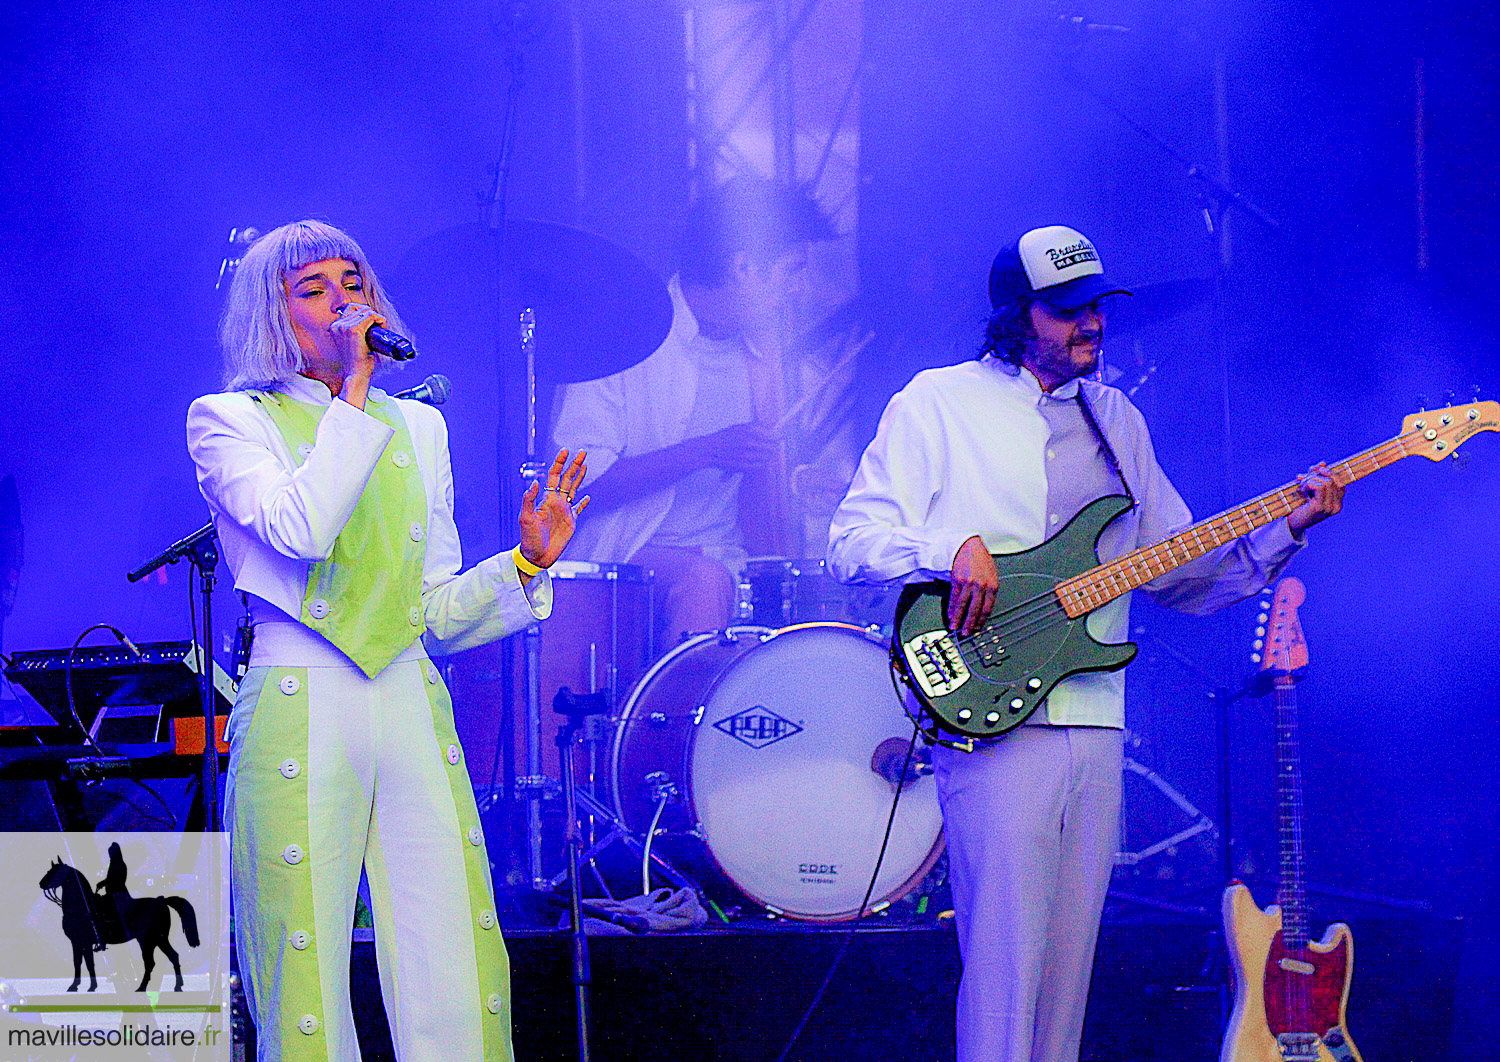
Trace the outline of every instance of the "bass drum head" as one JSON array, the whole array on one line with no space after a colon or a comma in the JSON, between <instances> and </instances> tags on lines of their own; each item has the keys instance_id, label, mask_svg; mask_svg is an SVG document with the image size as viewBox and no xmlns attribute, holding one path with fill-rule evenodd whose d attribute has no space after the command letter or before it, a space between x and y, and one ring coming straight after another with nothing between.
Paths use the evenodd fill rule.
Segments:
<instances>
[{"instance_id":1,"label":"bass drum head","mask_svg":"<svg viewBox=\"0 0 1500 1062\"><path fill-rule=\"evenodd\" d=\"M658 827L671 832L689 831L693 824L686 770L687 750L698 708L715 678L733 661L754 648L773 633L766 627L742 626L689 636L658 660L641 678L624 705L615 729L610 756L610 782L616 815L634 833L642 837L649 827L656 807L656 792L662 784L673 788L677 795L666 807Z\"/></svg>"},{"instance_id":2,"label":"bass drum head","mask_svg":"<svg viewBox=\"0 0 1500 1062\"><path fill-rule=\"evenodd\" d=\"M876 771L877 750L888 757L892 738L905 750L913 729L891 682L886 646L861 628L839 623L812 623L785 628L729 664L714 683L693 734L688 771L698 828L714 862L739 889L758 903L796 919L834 922L855 918L875 867L896 788ZM910 771L869 906L898 899L921 881L942 850L942 830L935 781L930 775L910 780Z\"/></svg>"}]
</instances>

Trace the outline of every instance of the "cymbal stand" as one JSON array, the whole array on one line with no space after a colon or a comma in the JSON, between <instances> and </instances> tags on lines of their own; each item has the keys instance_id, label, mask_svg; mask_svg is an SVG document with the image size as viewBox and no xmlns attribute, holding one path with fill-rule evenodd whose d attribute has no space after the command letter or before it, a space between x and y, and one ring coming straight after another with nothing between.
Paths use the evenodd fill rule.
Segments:
<instances>
[{"instance_id":1,"label":"cymbal stand","mask_svg":"<svg viewBox=\"0 0 1500 1062\"><path fill-rule=\"evenodd\" d=\"M523 634L525 718L526 774L516 780L516 794L527 801L527 871L533 889L544 891L552 888L542 869L542 802L555 785L542 771L541 645L543 632L538 624L531 624ZM543 471L536 454L536 363L534 310L528 306L520 314L520 343L526 363L526 459L520 470L525 490L542 479Z\"/></svg>"}]
</instances>

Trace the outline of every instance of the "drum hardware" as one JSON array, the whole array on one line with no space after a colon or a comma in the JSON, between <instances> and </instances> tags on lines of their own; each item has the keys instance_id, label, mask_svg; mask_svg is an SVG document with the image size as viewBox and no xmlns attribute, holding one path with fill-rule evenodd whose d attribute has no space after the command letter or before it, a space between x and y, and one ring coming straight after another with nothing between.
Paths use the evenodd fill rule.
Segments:
<instances>
[{"instance_id":1,"label":"drum hardware","mask_svg":"<svg viewBox=\"0 0 1500 1062\"><path fill-rule=\"evenodd\" d=\"M517 800L526 800L535 797L542 799L553 799L561 794L561 783L545 775L526 775L515 778L513 791Z\"/></svg>"},{"instance_id":2,"label":"drum hardware","mask_svg":"<svg viewBox=\"0 0 1500 1062\"><path fill-rule=\"evenodd\" d=\"M661 874L677 886L690 888L701 893L700 886L665 859L651 852L650 837L644 844L593 794L576 784L572 749L591 718L604 719L602 710L607 702L602 691L578 696L565 687L554 698L554 709L568 716L568 724L556 737L564 779L561 785L548 779L544 780L563 793L567 806L568 842L570 846L577 842L578 850L570 849L568 866L547 881L548 889L554 889L569 877L575 861L578 873L586 864L592 867L597 856L617 841L642 860L645 885L641 894L650 893L649 869L653 864ZM583 851L579 815L579 807L595 823L606 827L604 835L593 840L587 849ZM664 807L676 792L676 787L663 773L659 799Z\"/></svg>"},{"instance_id":3,"label":"drum hardware","mask_svg":"<svg viewBox=\"0 0 1500 1062\"><path fill-rule=\"evenodd\" d=\"M661 804L680 801L681 797L681 790L666 771L655 771L646 775L645 779L651 799L654 803Z\"/></svg>"},{"instance_id":4,"label":"drum hardware","mask_svg":"<svg viewBox=\"0 0 1500 1062\"><path fill-rule=\"evenodd\" d=\"M515 454L523 454L519 487L523 491L547 472L537 461L537 416L546 413L554 386L606 377L640 362L659 346L671 327L672 307L665 283L637 255L597 235L558 224L506 217L504 191L513 118L507 118L507 132L484 220L446 228L418 243L399 263L395 274L406 295L407 316L432 349L446 352L445 370L461 388L474 367L487 366L499 379L499 437L495 449L499 462L502 520L509 522L520 495L514 494ZM525 737L524 772L527 777L545 774L540 672L545 663L540 632L534 626L525 633L516 688L524 691L523 710L512 715ZM542 869L542 819L539 793L531 792L526 805L526 869L533 888L544 892L549 885ZM458 310L450 296L456 285L475 298ZM497 321L494 331L472 327L475 319ZM525 381L524 389L510 386L517 378Z\"/></svg>"},{"instance_id":5,"label":"drum hardware","mask_svg":"<svg viewBox=\"0 0 1500 1062\"><path fill-rule=\"evenodd\" d=\"M1126 804L1122 800L1120 826L1120 846L1114 860L1116 866L1134 866L1162 852L1170 850L1192 838L1207 833L1210 840L1217 840L1218 832L1214 822L1197 808L1180 792L1155 771L1127 755L1123 762L1124 770L1136 775L1152 786L1181 811L1189 819L1189 825L1169 836L1134 852L1128 850L1126 839Z\"/></svg>"},{"instance_id":6,"label":"drum hardware","mask_svg":"<svg viewBox=\"0 0 1500 1062\"><path fill-rule=\"evenodd\" d=\"M899 587L844 585L834 578L821 558L754 557L747 560L740 574L736 596L736 617L739 622L777 629L804 623L825 621L888 629L894 614Z\"/></svg>"}]
</instances>

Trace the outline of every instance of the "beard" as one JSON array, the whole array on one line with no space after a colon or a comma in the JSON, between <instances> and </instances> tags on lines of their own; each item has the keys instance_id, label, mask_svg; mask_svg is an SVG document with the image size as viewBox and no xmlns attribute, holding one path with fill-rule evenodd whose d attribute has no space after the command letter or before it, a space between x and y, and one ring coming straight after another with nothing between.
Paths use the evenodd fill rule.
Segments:
<instances>
[{"instance_id":1,"label":"beard","mask_svg":"<svg viewBox=\"0 0 1500 1062\"><path fill-rule=\"evenodd\" d=\"M1089 375L1098 369L1102 347L1102 334L1074 337L1064 343L1050 342L1034 342L1029 352L1029 359L1036 367L1051 377L1064 381Z\"/></svg>"}]
</instances>

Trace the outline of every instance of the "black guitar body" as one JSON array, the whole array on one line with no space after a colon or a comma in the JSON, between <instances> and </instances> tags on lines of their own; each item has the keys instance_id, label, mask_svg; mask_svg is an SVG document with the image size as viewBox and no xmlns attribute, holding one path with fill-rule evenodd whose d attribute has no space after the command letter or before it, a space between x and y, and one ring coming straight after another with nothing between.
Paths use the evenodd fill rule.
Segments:
<instances>
[{"instance_id":1,"label":"black guitar body","mask_svg":"<svg viewBox=\"0 0 1500 1062\"><path fill-rule=\"evenodd\" d=\"M1023 552L993 555L1001 579L994 608L987 624L968 639L952 635L945 626L951 586L946 580L912 584L905 588L896 611L891 652L893 665L939 731L967 738L994 738L1024 723L1059 682L1082 672L1119 670L1134 659L1138 648L1132 643L1108 644L1097 641L1086 629L1086 616L1069 618L1055 592L1058 584L1098 566L1097 542L1105 527L1133 504L1123 495L1110 495L1090 503L1050 540Z\"/></svg>"}]
</instances>

